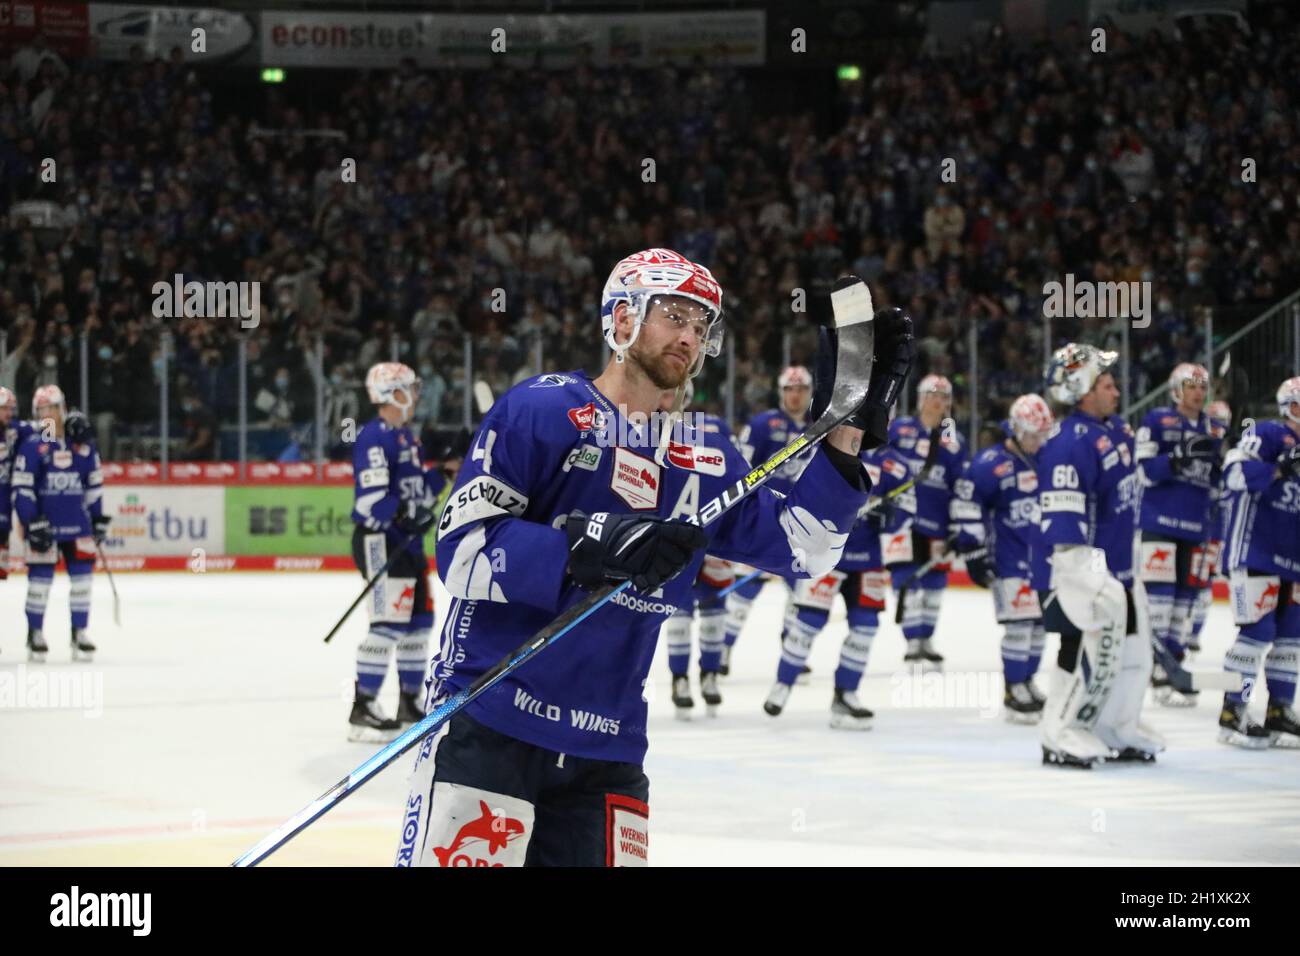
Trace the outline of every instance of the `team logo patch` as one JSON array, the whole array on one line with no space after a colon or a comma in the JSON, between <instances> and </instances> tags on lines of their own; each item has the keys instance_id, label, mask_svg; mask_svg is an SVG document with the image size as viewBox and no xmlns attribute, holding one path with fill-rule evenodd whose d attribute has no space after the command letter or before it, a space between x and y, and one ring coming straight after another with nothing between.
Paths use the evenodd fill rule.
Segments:
<instances>
[{"instance_id":1,"label":"team logo patch","mask_svg":"<svg viewBox=\"0 0 1300 956\"><path fill-rule=\"evenodd\" d=\"M890 458L883 461L882 466L892 477L903 479L908 475L908 468L904 463L896 459Z\"/></svg>"},{"instance_id":2,"label":"team logo patch","mask_svg":"<svg viewBox=\"0 0 1300 956\"><path fill-rule=\"evenodd\" d=\"M1181 424L1179 417L1171 415L1165 415L1160 418L1159 423L1160 425L1173 427Z\"/></svg>"},{"instance_id":3,"label":"team logo patch","mask_svg":"<svg viewBox=\"0 0 1300 956\"><path fill-rule=\"evenodd\" d=\"M1095 447L1099 453L1104 453L1110 450L1112 446L1110 439L1107 436L1103 435L1097 438L1095 442Z\"/></svg>"},{"instance_id":4,"label":"team logo patch","mask_svg":"<svg viewBox=\"0 0 1300 956\"><path fill-rule=\"evenodd\" d=\"M1005 461L998 464L993 470L993 474L998 477L1002 477L1008 475L1014 467L1014 463L1010 461Z\"/></svg>"},{"instance_id":5,"label":"team logo patch","mask_svg":"<svg viewBox=\"0 0 1300 956\"><path fill-rule=\"evenodd\" d=\"M567 472L573 468L591 471L597 470L602 456L602 448L593 446L583 445L575 449L570 453L561 471Z\"/></svg>"},{"instance_id":6,"label":"team logo patch","mask_svg":"<svg viewBox=\"0 0 1300 956\"><path fill-rule=\"evenodd\" d=\"M579 432L587 432L592 430L596 422L596 408L594 402L590 402L583 406L569 409L567 413L568 418Z\"/></svg>"},{"instance_id":7,"label":"team logo patch","mask_svg":"<svg viewBox=\"0 0 1300 956\"><path fill-rule=\"evenodd\" d=\"M1036 472L1032 471L1022 471L1016 475L1017 487L1020 492L1033 492L1037 490L1038 486L1038 481Z\"/></svg>"},{"instance_id":8,"label":"team logo patch","mask_svg":"<svg viewBox=\"0 0 1300 956\"><path fill-rule=\"evenodd\" d=\"M439 782L434 784L434 794L429 814L431 831L428 844L434 860L440 867L501 867L522 865L533 824L533 808L528 802L513 797L455 784Z\"/></svg>"},{"instance_id":9,"label":"team logo patch","mask_svg":"<svg viewBox=\"0 0 1300 956\"><path fill-rule=\"evenodd\" d=\"M542 376L528 387L534 388L559 387L575 383L576 379L566 375L560 374L548 374Z\"/></svg>"},{"instance_id":10,"label":"team logo patch","mask_svg":"<svg viewBox=\"0 0 1300 956\"><path fill-rule=\"evenodd\" d=\"M674 466L712 476L722 476L725 472L725 455L720 451L700 446L692 446L669 442L667 449L667 458Z\"/></svg>"},{"instance_id":11,"label":"team logo patch","mask_svg":"<svg viewBox=\"0 0 1300 956\"><path fill-rule=\"evenodd\" d=\"M606 865L611 867L648 866L648 824L649 808L644 802L628 796L609 793L606 798L607 842Z\"/></svg>"},{"instance_id":12,"label":"team logo patch","mask_svg":"<svg viewBox=\"0 0 1300 956\"><path fill-rule=\"evenodd\" d=\"M60 450L54 452L52 458L53 465L57 468L69 468L72 464L73 458L71 450Z\"/></svg>"},{"instance_id":13,"label":"team logo patch","mask_svg":"<svg viewBox=\"0 0 1300 956\"><path fill-rule=\"evenodd\" d=\"M903 530L891 535L881 535L881 541L882 559L885 564L889 564L908 561L912 560L912 546L910 530Z\"/></svg>"},{"instance_id":14,"label":"team logo patch","mask_svg":"<svg viewBox=\"0 0 1300 956\"><path fill-rule=\"evenodd\" d=\"M1172 583L1176 581L1176 544L1165 542L1142 542L1140 551L1142 576L1145 581Z\"/></svg>"},{"instance_id":15,"label":"team logo patch","mask_svg":"<svg viewBox=\"0 0 1300 956\"><path fill-rule=\"evenodd\" d=\"M622 446L615 448L614 466L611 475L611 490L634 510L651 510L658 507L660 476L658 464Z\"/></svg>"}]
</instances>

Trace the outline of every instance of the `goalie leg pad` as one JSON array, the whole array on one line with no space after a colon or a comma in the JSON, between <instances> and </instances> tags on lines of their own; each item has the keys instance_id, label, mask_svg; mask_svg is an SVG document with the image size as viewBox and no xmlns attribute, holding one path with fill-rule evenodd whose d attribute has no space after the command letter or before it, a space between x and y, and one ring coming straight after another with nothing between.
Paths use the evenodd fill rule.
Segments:
<instances>
[{"instance_id":1,"label":"goalie leg pad","mask_svg":"<svg viewBox=\"0 0 1300 956\"><path fill-rule=\"evenodd\" d=\"M1141 720L1141 712L1153 668L1153 660L1150 638L1135 627L1122 640L1119 657L1119 668L1109 698L1104 705L1096 729L1097 735L1109 746L1120 752L1131 750L1150 758L1166 748L1164 738Z\"/></svg>"}]
</instances>

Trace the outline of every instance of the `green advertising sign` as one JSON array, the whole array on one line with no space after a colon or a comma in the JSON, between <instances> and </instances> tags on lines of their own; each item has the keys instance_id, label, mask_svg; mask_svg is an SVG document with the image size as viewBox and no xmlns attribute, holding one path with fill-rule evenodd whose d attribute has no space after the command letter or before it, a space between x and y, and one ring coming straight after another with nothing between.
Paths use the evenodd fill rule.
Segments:
<instances>
[{"instance_id":1,"label":"green advertising sign","mask_svg":"<svg viewBox=\"0 0 1300 956\"><path fill-rule=\"evenodd\" d=\"M303 486L269 485L265 486L228 486L225 490L225 546L227 554L248 555L345 555L350 553L353 524L350 517L353 494L349 486Z\"/></svg>"}]
</instances>

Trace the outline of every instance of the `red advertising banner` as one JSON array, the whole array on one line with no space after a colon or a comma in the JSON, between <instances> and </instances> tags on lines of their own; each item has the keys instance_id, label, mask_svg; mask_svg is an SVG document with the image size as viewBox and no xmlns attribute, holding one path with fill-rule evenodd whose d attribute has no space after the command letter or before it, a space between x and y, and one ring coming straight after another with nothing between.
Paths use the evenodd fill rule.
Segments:
<instances>
[{"instance_id":1,"label":"red advertising banner","mask_svg":"<svg viewBox=\"0 0 1300 956\"><path fill-rule=\"evenodd\" d=\"M89 51L89 19L88 4L57 2L0 2L0 54L7 55L30 45L38 33L45 37L47 47L62 57L84 57Z\"/></svg>"}]
</instances>

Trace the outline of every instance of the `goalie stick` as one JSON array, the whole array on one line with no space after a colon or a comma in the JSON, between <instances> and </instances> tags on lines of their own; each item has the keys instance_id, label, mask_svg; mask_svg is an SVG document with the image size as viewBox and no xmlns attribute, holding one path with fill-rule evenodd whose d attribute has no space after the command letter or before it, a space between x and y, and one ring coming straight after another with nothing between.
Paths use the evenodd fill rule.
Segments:
<instances>
[{"instance_id":1,"label":"goalie stick","mask_svg":"<svg viewBox=\"0 0 1300 956\"><path fill-rule=\"evenodd\" d=\"M1164 670L1171 686L1180 693L1194 693L1204 690L1222 690L1226 692L1239 692L1243 685L1242 674L1234 672L1212 671L1190 671L1185 668L1159 639L1152 635L1150 641L1154 657Z\"/></svg>"},{"instance_id":2,"label":"goalie stick","mask_svg":"<svg viewBox=\"0 0 1300 956\"><path fill-rule=\"evenodd\" d=\"M450 696L361 765L237 859L234 867L255 866L278 849L474 700L605 605L615 595L630 587L630 580L616 585L607 585L584 596L551 623L480 676L471 685ZM835 379L829 406L809 429L703 506L689 521L702 526L708 525L766 483L781 464L815 445L858 409L866 399L874 358L874 331L871 298L866 284L854 276L840 279L831 295L838 338Z\"/></svg>"}]
</instances>

